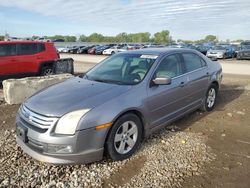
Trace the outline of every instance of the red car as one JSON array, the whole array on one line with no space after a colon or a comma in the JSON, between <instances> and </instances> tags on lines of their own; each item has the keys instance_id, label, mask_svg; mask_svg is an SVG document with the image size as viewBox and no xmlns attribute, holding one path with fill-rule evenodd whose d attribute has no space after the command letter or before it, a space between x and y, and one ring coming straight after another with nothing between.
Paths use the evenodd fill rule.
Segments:
<instances>
[{"instance_id":1,"label":"red car","mask_svg":"<svg viewBox=\"0 0 250 188\"><path fill-rule=\"evenodd\" d=\"M92 47L94 48L90 48L88 51L88 54L95 54L96 48L97 47Z\"/></svg>"},{"instance_id":2,"label":"red car","mask_svg":"<svg viewBox=\"0 0 250 188\"><path fill-rule=\"evenodd\" d=\"M23 41L9 41L7 42L0 42L0 80L8 78L28 76L43 75L51 75L53 72L53 65L55 61L59 59L59 55L56 50L53 43L49 42L45 42Z\"/></svg>"}]
</instances>

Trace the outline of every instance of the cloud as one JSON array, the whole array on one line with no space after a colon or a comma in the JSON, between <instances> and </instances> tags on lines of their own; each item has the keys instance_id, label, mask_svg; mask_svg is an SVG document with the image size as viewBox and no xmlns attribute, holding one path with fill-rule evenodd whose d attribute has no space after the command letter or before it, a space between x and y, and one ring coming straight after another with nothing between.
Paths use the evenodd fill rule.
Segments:
<instances>
[{"instance_id":1,"label":"cloud","mask_svg":"<svg viewBox=\"0 0 250 188\"><path fill-rule=\"evenodd\" d=\"M210 30L210 27L215 28L219 31L221 31L221 26L225 23L231 24L244 20L246 25L250 26L250 0L152 0L107 0L103 1L91 0L55 0L51 1L37 0L9 0L7 1L0 1L0 6L18 8L26 11L38 13L44 16L51 17L56 17L71 23L84 26L84 25L93 26L93 28L114 28L121 31L132 32L147 31L154 32L163 29L172 29L178 35L179 31L188 28L203 28L204 33Z\"/></svg>"}]
</instances>

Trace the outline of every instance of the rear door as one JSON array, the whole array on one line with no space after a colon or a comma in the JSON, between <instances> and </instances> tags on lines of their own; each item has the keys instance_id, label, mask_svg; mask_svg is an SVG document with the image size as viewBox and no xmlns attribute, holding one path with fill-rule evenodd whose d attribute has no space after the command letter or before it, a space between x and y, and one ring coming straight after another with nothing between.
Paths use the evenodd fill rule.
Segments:
<instances>
[{"instance_id":1,"label":"rear door","mask_svg":"<svg viewBox=\"0 0 250 188\"><path fill-rule=\"evenodd\" d=\"M17 53L18 57L17 59L18 63L19 71L23 73L36 73L37 71L37 65L39 60L37 54L38 47L36 43L20 43L18 44L17 45Z\"/></svg>"},{"instance_id":2,"label":"rear door","mask_svg":"<svg viewBox=\"0 0 250 188\"><path fill-rule=\"evenodd\" d=\"M189 53L184 53L182 54L184 65L185 73L187 76L188 82L186 83L186 87L188 90L188 94L186 99L191 108L194 107L201 105L207 91L209 82L209 74L207 65L204 59L198 55L194 53L188 52Z\"/></svg>"},{"instance_id":3,"label":"rear door","mask_svg":"<svg viewBox=\"0 0 250 188\"><path fill-rule=\"evenodd\" d=\"M169 55L164 58L160 63L156 70L152 79L156 78L167 77L172 77L172 82L168 85L155 85L147 88L148 97L146 103L150 116L151 123L152 127L160 125L180 115L185 112L185 108L187 105L186 97L187 93L185 85L187 81L187 77L183 73L183 67L181 62L181 58L179 54L172 54L174 55Z\"/></svg>"},{"instance_id":4,"label":"rear door","mask_svg":"<svg viewBox=\"0 0 250 188\"><path fill-rule=\"evenodd\" d=\"M10 75L17 74L18 72L18 66L16 56L16 44L0 44L0 76L5 75Z\"/></svg>"}]
</instances>

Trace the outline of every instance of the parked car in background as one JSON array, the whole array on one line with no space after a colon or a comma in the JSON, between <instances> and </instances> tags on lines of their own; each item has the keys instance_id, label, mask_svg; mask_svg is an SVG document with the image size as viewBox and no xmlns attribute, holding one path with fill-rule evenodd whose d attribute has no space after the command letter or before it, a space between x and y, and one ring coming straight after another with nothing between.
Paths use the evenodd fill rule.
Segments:
<instances>
[{"instance_id":1,"label":"parked car in background","mask_svg":"<svg viewBox=\"0 0 250 188\"><path fill-rule=\"evenodd\" d=\"M102 54L104 50L111 48L110 46L106 45L102 46L100 46L96 48L95 53L97 55L101 55Z\"/></svg>"},{"instance_id":2,"label":"parked car in background","mask_svg":"<svg viewBox=\"0 0 250 188\"><path fill-rule=\"evenodd\" d=\"M88 54L95 54L95 51L98 46L99 48L99 45L95 45L95 46L91 48L88 50Z\"/></svg>"},{"instance_id":3,"label":"parked car in background","mask_svg":"<svg viewBox=\"0 0 250 188\"><path fill-rule=\"evenodd\" d=\"M239 45L233 45L235 44L231 45L233 49L234 55L234 57L237 57L237 55L240 50L241 49Z\"/></svg>"},{"instance_id":4,"label":"parked car in background","mask_svg":"<svg viewBox=\"0 0 250 188\"><path fill-rule=\"evenodd\" d=\"M2 80L8 78L41 75L49 75L53 74L53 66L54 62L58 60L59 56L55 47L53 43L47 42L23 41L13 41L9 42L0 42L0 79Z\"/></svg>"},{"instance_id":5,"label":"parked car in background","mask_svg":"<svg viewBox=\"0 0 250 188\"><path fill-rule=\"evenodd\" d=\"M242 42L240 46L240 49L237 54L237 59L241 60L242 59L250 59L250 42Z\"/></svg>"},{"instance_id":6,"label":"parked car in background","mask_svg":"<svg viewBox=\"0 0 250 188\"><path fill-rule=\"evenodd\" d=\"M234 56L234 52L231 46L227 46L217 45L213 47L209 50L207 52L206 56L210 58L225 59L231 57L229 58L233 58Z\"/></svg>"},{"instance_id":7,"label":"parked car in background","mask_svg":"<svg viewBox=\"0 0 250 188\"><path fill-rule=\"evenodd\" d=\"M80 54L87 54L89 49L93 48L95 46L93 45L89 46L88 46L78 49L77 53Z\"/></svg>"},{"instance_id":8,"label":"parked car in background","mask_svg":"<svg viewBox=\"0 0 250 188\"><path fill-rule=\"evenodd\" d=\"M65 40L63 39L56 39L51 42L65 42Z\"/></svg>"},{"instance_id":9,"label":"parked car in background","mask_svg":"<svg viewBox=\"0 0 250 188\"><path fill-rule=\"evenodd\" d=\"M112 47L107 49L103 51L103 55L113 55L119 52L120 52L120 51L122 47L123 46L114 46Z\"/></svg>"},{"instance_id":10,"label":"parked car in background","mask_svg":"<svg viewBox=\"0 0 250 188\"><path fill-rule=\"evenodd\" d=\"M205 55L206 55L208 51L211 47L209 46L202 45L198 45L196 48L196 50L200 52Z\"/></svg>"},{"instance_id":11,"label":"parked car in background","mask_svg":"<svg viewBox=\"0 0 250 188\"><path fill-rule=\"evenodd\" d=\"M220 64L209 59L195 50L183 49L168 49L148 49L122 52L104 60L88 72L84 76L76 77L50 87L37 93L28 99L21 105L16 118L16 141L23 151L38 160L49 163L58 164L67 164L86 163L101 160L105 154L113 160L123 160L134 154L145 137L187 114L200 108L205 111L212 111L215 107L222 77L222 69Z\"/></svg>"},{"instance_id":12,"label":"parked car in background","mask_svg":"<svg viewBox=\"0 0 250 188\"><path fill-rule=\"evenodd\" d=\"M80 48L84 48L86 46L78 46L71 48L69 51L69 53L76 54L77 52Z\"/></svg>"}]
</instances>

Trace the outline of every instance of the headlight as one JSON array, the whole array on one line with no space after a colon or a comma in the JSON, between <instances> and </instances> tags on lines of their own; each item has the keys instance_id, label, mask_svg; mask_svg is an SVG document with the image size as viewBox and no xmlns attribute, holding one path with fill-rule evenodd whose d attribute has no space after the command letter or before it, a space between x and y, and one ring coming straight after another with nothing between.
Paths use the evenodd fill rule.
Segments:
<instances>
[{"instance_id":1,"label":"headlight","mask_svg":"<svg viewBox=\"0 0 250 188\"><path fill-rule=\"evenodd\" d=\"M84 110L79 110L71 112L66 114L62 117L59 120L56 126L55 131L56 134L64 134L71 135L75 134L75 131L77 127L79 121L82 117L82 116L86 114L90 109L82 109Z\"/></svg>"}]
</instances>

